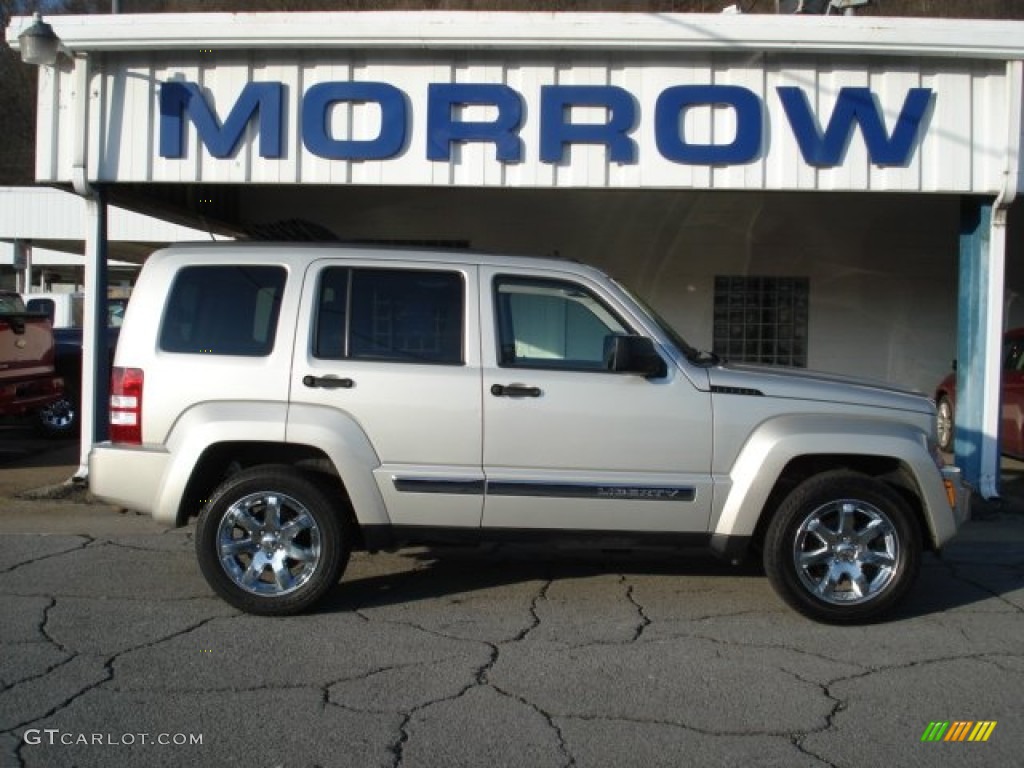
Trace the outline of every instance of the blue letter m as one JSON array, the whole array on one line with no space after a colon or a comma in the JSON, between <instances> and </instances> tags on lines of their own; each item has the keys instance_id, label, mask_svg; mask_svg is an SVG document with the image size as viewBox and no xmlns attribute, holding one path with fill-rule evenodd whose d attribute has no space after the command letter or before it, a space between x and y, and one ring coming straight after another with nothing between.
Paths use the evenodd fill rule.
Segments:
<instances>
[{"instance_id":1,"label":"blue letter m","mask_svg":"<svg viewBox=\"0 0 1024 768\"><path fill-rule=\"evenodd\" d=\"M910 88L891 135L887 133L884 119L870 89L862 87L841 87L830 121L823 134L803 91L797 87L778 87L777 90L803 156L808 164L820 167L831 167L840 165L856 124L860 126L870 161L881 166L906 166L913 151L921 125L931 101L933 91L929 88Z\"/></svg>"},{"instance_id":2,"label":"blue letter m","mask_svg":"<svg viewBox=\"0 0 1024 768\"><path fill-rule=\"evenodd\" d=\"M264 158L280 158L282 154L282 101L283 85L277 82L247 83L223 125L208 104L197 83L175 81L163 83L160 90L160 156L168 158L182 158L184 154L185 113L195 126L199 137L213 157L226 158L233 154L254 114L258 113L260 154Z\"/></svg>"}]
</instances>

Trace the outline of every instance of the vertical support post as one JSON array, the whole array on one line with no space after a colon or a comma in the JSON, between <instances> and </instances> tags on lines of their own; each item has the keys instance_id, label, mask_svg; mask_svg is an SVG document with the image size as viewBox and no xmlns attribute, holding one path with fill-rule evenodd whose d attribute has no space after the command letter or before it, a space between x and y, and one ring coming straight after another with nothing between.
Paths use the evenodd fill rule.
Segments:
<instances>
[{"instance_id":1,"label":"vertical support post","mask_svg":"<svg viewBox=\"0 0 1024 768\"><path fill-rule=\"evenodd\" d=\"M27 241L16 238L13 242L13 265L16 272L17 288L21 293L29 293L32 289L33 266L32 261L32 245Z\"/></svg>"},{"instance_id":2,"label":"vertical support post","mask_svg":"<svg viewBox=\"0 0 1024 768\"><path fill-rule=\"evenodd\" d=\"M83 341L81 409L80 467L73 479L84 481L88 475L88 457L93 444L106 439L108 430L109 394L109 345L107 327L108 301L108 269L107 204L105 192L101 187L95 186L90 196L85 199L86 210L85 267L85 295Z\"/></svg>"},{"instance_id":3,"label":"vertical support post","mask_svg":"<svg viewBox=\"0 0 1024 768\"><path fill-rule=\"evenodd\" d=\"M997 225L992 201L964 197L961 209L958 315L957 390L955 422L955 451L957 464L963 469L965 478L985 499L999 496L1000 449L999 444L1003 314L1003 299L1005 276L1005 226Z\"/></svg>"},{"instance_id":4,"label":"vertical support post","mask_svg":"<svg viewBox=\"0 0 1024 768\"><path fill-rule=\"evenodd\" d=\"M33 249L31 244L22 241L22 246L24 255L25 267L24 273L26 289L26 292L31 292L32 281L34 276Z\"/></svg>"}]
</instances>

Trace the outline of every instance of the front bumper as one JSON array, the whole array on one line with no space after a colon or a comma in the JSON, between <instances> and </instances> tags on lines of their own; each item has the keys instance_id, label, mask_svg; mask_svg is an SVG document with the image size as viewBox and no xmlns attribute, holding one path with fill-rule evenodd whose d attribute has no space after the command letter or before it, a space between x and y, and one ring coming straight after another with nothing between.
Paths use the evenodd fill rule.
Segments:
<instances>
[{"instance_id":1,"label":"front bumper","mask_svg":"<svg viewBox=\"0 0 1024 768\"><path fill-rule=\"evenodd\" d=\"M948 500L952 511L955 524L958 529L970 520L971 488L964 480L962 471L959 467L951 466L942 467L941 472Z\"/></svg>"}]
</instances>

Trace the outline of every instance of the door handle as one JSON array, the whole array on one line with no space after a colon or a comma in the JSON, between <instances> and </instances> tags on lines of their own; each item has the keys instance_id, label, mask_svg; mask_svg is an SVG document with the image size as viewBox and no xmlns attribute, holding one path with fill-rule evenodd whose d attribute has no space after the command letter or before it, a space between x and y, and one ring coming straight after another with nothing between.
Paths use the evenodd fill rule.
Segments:
<instances>
[{"instance_id":1,"label":"door handle","mask_svg":"<svg viewBox=\"0 0 1024 768\"><path fill-rule=\"evenodd\" d=\"M302 382L306 387L313 388L336 389L342 388L347 389L353 388L355 384L351 378L340 378L336 376L330 376L318 377L311 375L307 375L303 377Z\"/></svg>"},{"instance_id":2,"label":"door handle","mask_svg":"<svg viewBox=\"0 0 1024 768\"><path fill-rule=\"evenodd\" d=\"M541 396L542 392L541 388L515 384L509 385L493 384L490 390L492 395L499 397L529 397L536 398Z\"/></svg>"}]
</instances>

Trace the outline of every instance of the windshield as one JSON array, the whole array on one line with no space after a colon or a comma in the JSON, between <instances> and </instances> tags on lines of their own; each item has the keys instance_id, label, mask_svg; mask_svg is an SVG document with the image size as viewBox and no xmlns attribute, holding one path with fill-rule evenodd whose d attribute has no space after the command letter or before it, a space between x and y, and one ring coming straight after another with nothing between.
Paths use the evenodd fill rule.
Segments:
<instances>
[{"instance_id":1,"label":"windshield","mask_svg":"<svg viewBox=\"0 0 1024 768\"><path fill-rule=\"evenodd\" d=\"M617 286L631 298L649 317L659 328L662 332L691 363L704 366L718 364L721 360L716 354L696 349L685 340L659 313L627 287L618 281L613 280Z\"/></svg>"},{"instance_id":2,"label":"windshield","mask_svg":"<svg viewBox=\"0 0 1024 768\"><path fill-rule=\"evenodd\" d=\"M23 313L26 311L22 298L18 294L12 293L0 293L0 313L6 314Z\"/></svg>"}]
</instances>

